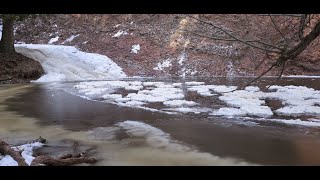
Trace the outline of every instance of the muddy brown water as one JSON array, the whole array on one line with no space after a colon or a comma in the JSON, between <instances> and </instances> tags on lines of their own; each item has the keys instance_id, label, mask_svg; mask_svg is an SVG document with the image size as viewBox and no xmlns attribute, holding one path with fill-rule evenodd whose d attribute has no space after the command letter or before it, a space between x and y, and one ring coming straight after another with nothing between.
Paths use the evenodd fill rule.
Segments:
<instances>
[{"instance_id":1,"label":"muddy brown water","mask_svg":"<svg viewBox=\"0 0 320 180\"><path fill-rule=\"evenodd\" d=\"M208 153L223 158L233 158L240 159L246 162L267 165L320 165L320 128L286 125L268 122L255 123L251 121L240 121L236 118L232 119L226 119L222 117L217 117L209 118L199 115L184 114L172 115L133 108L119 106L103 102L86 100L78 96L72 95L64 90L73 86L75 82L62 83L32 84L24 91L18 93L11 97L6 97L5 100L0 102L5 108L0 109L3 113L9 112L20 118L22 123L26 118L34 119L35 125L34 131L42 127L42 130L37 132L30 132L29 134L38 134L50 139L52 128L49 131L49 127L61 127L62 131L67 131L61 134L71 134L69 139L76 138L84 135L80 132L86 132L98 127L107 127L112 126L116 123L128 120L140 121L160 129L165 132L170 134L171 138L179 141L190 146L195 147L201 152ZM197 163L181 160L184 158L175 154L171 155L166 154L158 159L156 157L153 162L148 160L148 155L138 155L133 153L129 154L121 154L121 157L132 158L128 156L141 156L139 160L133 160L129 163L119 163L111 160L107 163L103 163L100 165L150 165L197 165ZM241 86L253 79L249 78L224 78L171 79L166 78L162 79L138 79L145 81L159 81L172 82L195 81L203 81L208 84L223 85L232 85ZM319 90L320 88L320 79L308 78L283 78L276 85L288 85L305 86ZM263 87L272 82L274 78L268 77L260 80L256 85ZM31 127L30 130L26 129L11 131L5 131L0 129L0 134L7 136L18 131L31 131ZM209 161L204 163L198 163L203 165L220 165ZM8 89L10 85L0 87L0 92ZM173 159L176 158L174 162L169 160L159 163L165 158ZM269 105L280 106L277 102L269 102ZM218 99L213 99L212 101L219 105ZM4 119L6 117L0 117L0 124ZM80 138L84 141L91 141L86 138ZM126 149L121 147L121 151L125 153ZM212 102L203 102L208 106ZM53 86L58 86L61 88L53 88ZM114 148L116 152L119 149ZM193 94L191 98L195 98ZM108 156L104 154L100 156Z\"/></svg>"}]
</instances>

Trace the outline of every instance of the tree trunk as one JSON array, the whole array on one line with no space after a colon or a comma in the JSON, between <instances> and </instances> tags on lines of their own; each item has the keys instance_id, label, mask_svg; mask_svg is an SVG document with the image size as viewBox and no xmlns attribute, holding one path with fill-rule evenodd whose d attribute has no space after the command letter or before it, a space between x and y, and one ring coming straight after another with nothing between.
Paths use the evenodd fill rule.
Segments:
<instances>
[{"instance_id":1,"label":"tree trunk","mask_svg":"<svg viewBox=\"0 0 320 180\"><path fill-rule=\"evenodd\" d=\"M281 64L282 63L288 60L292 60L298 56L300 54L310 45L313 40L317 38L320 34L320 21L319 21L308 35L301 39L301 42L297 45L288 51L283 54L279 57L278 62L279 60Z\"/></svg>"},{"instance_id":2,"label":"tree trunk","mask_svg":"<svg viewBox=\"0 0 320 180\"><path fill-rule=\"evenodd\" d=\"M14 45L14 33L13 28L14 22L14 18L10 18L12 17L8 18L4 18L3 21L2 37L0 43L0 53L10 53L15 52Z\"/></svg>"}]
</instances>

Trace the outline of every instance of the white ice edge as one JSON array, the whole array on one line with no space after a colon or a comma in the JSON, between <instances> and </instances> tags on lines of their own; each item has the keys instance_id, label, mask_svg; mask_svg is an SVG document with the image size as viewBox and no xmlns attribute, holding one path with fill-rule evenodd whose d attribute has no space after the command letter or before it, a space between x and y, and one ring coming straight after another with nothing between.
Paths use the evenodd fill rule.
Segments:
<instances>
[{"instance_id":1,"label":"white ice edge","mask_svg":"<svg viewBox=\"0 0 320 180\"><path fill-rule=\"evenodd\" d=\"M72 46L51 45L35 44L16 44L15 47L16 51L30 58L32 58L40 62L46 74L34 82L43 82L66 81L89 80L99 80L111 78L111 79L122 78L126 77L126 75L119 66L106 56L98 54L91 53L87 53L79 50Z\"/></svg>"},{"instance_id":2,"label":"white ice edge","mask_svg":"<svg viewBox=\"0 0 320 180\"><path fill-rule=\"evenodd\" d=\"M235 90L237 86L213 85L204 85L203 82L188 82L189 87L187 87L187 91L196 91L200 96L219 96L218 98L228 104L228 106L217 110L211 110L209 115L222 116L245 116L249 115L261 117L270 117L275 113L289 116L299 114L320 114L320 107L316 106L320 104L320 91L301 86L272 86L270 90L277 90L274 92L262 92L258 87L252 86L247 87L243 90ZM165 111L187 112L191 112L191 110L185 107L199 105L195 102L186 101L182 89L182 84L178 83L150 82L132 81L102 81L100 82L82 82L75 86L79 91L84 93L87 95L99 96L103 92L107 92L107 94L102 96L103 98L110 99L120 105L144 106L149 103L158 102L170 107L176 107L178 108L161 109ZM120 95L108 95L108 92L103 90L102 86L106 86L105 89L113 90L120 88L136 90L138 93L129 93L125 98ZM277 99L283 101L284 107L278 109L273 111L267 106L265 100L267 99ZM214 92L221 93L220 95L213 93ZM193 113L199 113L198 111Z\"/></svg>"}]
</instances>

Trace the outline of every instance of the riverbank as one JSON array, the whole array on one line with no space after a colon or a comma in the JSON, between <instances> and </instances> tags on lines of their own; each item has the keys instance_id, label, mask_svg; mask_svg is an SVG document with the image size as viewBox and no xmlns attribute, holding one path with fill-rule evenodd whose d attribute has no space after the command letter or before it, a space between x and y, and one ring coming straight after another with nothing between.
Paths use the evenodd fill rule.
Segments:
<instances>
[{"instance_id":1,"label":"riverbank","mask_svg":"<svg viewBox=\"0 0 320 180\"><path fill-rule=\"evenodd\" d=\"M17 83L21 84L28 83L32 80L35 80L41 77L42 74L44 74L44 71L40 63L30 58L26 57L21 54L17 53L13 53L7 54L0 53L0 84L17 84Z\"/></svg>"}]
</instances>

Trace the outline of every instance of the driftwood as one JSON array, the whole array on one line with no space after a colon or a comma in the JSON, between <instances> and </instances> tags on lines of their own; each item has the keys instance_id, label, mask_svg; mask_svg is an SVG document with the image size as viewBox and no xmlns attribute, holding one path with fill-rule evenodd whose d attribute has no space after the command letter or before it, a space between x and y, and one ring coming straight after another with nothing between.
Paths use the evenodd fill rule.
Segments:
<instances>
[{"instance_id":1,"label":"driftwood","mask_svg":"<svg viewBox=\"0 0 320 180\"><path fill-rule=\"evenodd\" d=\"M18 165L21 166L28 166L28 165L25 161L25 160L22 156L20 151L16 151L9 146L9 144L4 141L0 140L0 153L6 155L10 155L16 162L17 160Z\"/></svg>"},{"instance_id":2,"label":"driftwood","mask_svg":"<svg viewBox=\"0 0 320 180\"><path fill-rule=\"evenodd\" d=\"M49 156L42 155L38 156L32 161L31 166L40 166L44 165L51 166L69 166L77 164L86 163L91 163L89 164L95 163L98 161L94 158L89 158L84 156L80 154L77 155L67 154L65 155L64 155L59 158L53 158Z\"/></svg>"},{"instance_id":3,"label":"driftwood","mask_svg":"<svg viewBox=\"0 0 320 180\"><path fill-rule=\"evenodd\" d=\"M82 153L76 155L68 154L63 155L57 158L55 158L45 155L40 155L38 156L32 161L31 166L69 166L77 164L86 163L93 164L91 163L95 163L98 161L94 158L90 158L85 156L86 152ZM28 166L21 154L22 151L16 151L10 147L10 145L4 141L0 140L0 153L2 154L9 155L16 161L17 161L19 166ZM44 143L47 140L40 136L38 139L31 141L31 143L38 142Z\"/></svg>"}]
</instances>

